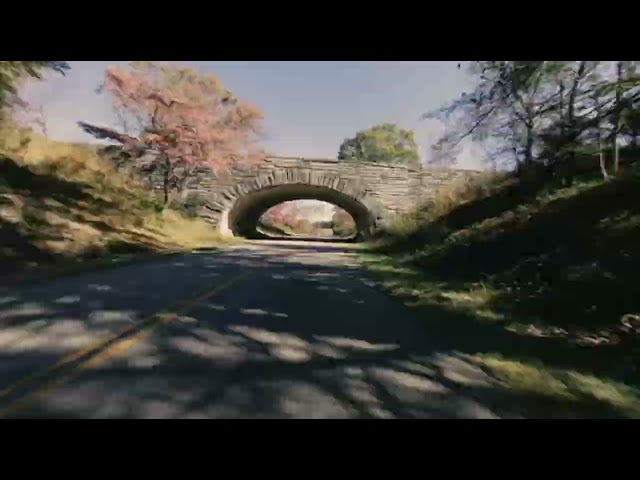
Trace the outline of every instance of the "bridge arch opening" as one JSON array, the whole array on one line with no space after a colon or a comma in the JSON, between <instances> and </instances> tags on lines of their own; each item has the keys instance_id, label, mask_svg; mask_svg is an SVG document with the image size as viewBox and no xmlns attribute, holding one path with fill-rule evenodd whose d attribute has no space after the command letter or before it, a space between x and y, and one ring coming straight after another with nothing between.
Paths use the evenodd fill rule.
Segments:
<instances>
[{"instance_id":1,"label":"bridge arch opening","mask_svg":"<svg viewBox=\"0 0 640 480\"><path fill-rule=\"evenodd\" d=\"M276 205L286 202L298 200L319 200L339 207L346 211L354 220L357 232L351 239L358 241L367 239L373 232L376 219L374 214L366 205L349 195L329 187L296 183L272 186L248 193L238 198L224 216L225 224L222 228L227 229L236 236L248 238L265 238L258 230L259 221L263 214Z\"/></svg>"},{"instance_id":2,"label":"bridge arch opening","mask_svg":"<svg viewBox=\"0 0 640 480\"><path fill-rule=\"evenodd\" d=\"M330 240L338 241L352 239L356 233L355 221L346 211L335 205L320 200L296 200L281 203L269 209L260 217L258 227L259 231L271 237L281 238L286 237L294 237L299 239Z\"/></svg>"}]
</instances>

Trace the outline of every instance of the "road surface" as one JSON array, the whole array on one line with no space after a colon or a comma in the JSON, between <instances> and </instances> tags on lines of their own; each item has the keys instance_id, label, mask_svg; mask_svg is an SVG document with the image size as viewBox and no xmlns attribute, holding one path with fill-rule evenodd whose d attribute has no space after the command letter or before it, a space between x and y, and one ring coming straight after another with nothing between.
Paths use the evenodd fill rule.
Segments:
<instances>
[{"instance_id":1,"label":"road surface","mask_svg":"<svg viewBox=\"0 0 640 480\"><path fill-rule=\"evenodd\" d=\"M373 286L353 257L353 245L324 243L259 241L245 243L225 252L201 252L72 276L0 293L0 418L491 418L497 417L474 392L482 391L489 379L463 356L447 351L438 337L402 303Z\"/></svg>"}]
</instances>

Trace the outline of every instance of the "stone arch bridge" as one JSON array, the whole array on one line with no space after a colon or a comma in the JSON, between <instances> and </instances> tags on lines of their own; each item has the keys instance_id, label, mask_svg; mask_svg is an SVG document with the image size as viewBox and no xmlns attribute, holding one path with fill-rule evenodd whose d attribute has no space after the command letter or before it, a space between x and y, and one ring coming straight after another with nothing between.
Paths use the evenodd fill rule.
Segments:
<instances>
[{"instance_id":1,"label":"stone arch bridge","mask_svg":"<svg viewBox=\"0 0 640 480\"><path fill-rule=\"evenodd\" d=\"M203 217L225 234L247 237L259 236L256 229L259 218L269 208L285 201L308 199L322 200L341 207L353 217L356 223L360 238L366 238L396 214L406 211L422 200L434 197L439 189L461 179L472 177L480 173L466 170L424 168L417 170L402 166L367 163L352 163L329 159L310 159L286 157L267 157L259 166L248 169L237 169L226 175L217 176L203 168L193 172L184 201L186 206ZM151 188L159 190L163 188L162 173L149 173L147 178Z\"/></svg>"}]
</instances>

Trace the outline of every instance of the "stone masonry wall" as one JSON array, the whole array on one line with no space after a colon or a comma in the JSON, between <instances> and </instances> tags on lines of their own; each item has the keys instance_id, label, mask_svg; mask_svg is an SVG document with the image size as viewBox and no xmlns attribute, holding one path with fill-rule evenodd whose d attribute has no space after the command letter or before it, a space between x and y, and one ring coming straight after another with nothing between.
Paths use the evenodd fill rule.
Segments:
<instances>
[{"instance_id":1,"label":"stone masonry wall","mask_svg":"<svg viewBox=\"0 0 640 480\"><path fill-rule=\"evenodd\" d=\"M229 174L217 176L205 168L199 169L192 174L185 203L196 207L206 205L213 206L215 211L221 211L238 197L244 194L239 185L251 183L253 192L266 182L260 180L268 177L270 184L275 184L300 182L300 178L309 179L309 184L333 186L342 185L357 185L370 199L383 206L388 217L407 210L422 200L434 197L440 189L460 179L472 177L480 172L449 169L426 169L416 170L394 165L344 163L333 160L321 160L281 157L268 157L255 169L236 169ZM160 171L145 174L150 187L159 190L163 188L162 175ZM216 214L209 219L217 224Z\"/></svg>"}]
</instances>

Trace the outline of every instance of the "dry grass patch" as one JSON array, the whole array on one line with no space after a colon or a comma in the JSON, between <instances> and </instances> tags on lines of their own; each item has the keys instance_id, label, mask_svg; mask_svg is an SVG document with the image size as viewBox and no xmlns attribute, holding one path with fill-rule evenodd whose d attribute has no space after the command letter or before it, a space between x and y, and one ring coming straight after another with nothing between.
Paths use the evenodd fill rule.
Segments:
<instances>
[{"instance_id":1,"label":"dry grass patch","mask_svg":"<svg viewBox=\"0 0 640 480\"><path fill-rule=\"evenodd\" d=\"M6 270L11 271L67 258L96 257L112 253L167 251L222 246L231 241L222 238L211 225L197 218L191 218L180 212L169 209L163 211L157 200L139 181L120 175L109 161L99 156L96 147L52 141L26 131L6 127L0 130L0 241L2 254L0 258Z\"/></svg>"}]
</instances>

